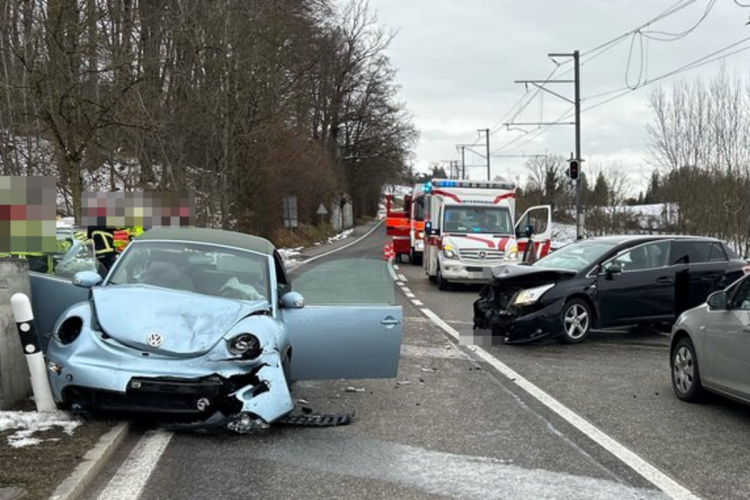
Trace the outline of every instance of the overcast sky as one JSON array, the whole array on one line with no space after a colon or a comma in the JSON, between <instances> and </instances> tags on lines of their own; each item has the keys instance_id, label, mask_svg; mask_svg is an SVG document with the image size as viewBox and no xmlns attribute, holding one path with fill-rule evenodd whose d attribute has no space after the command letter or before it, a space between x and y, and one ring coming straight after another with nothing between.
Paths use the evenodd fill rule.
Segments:
<instances>
[{"instance_id":1,"label":"overcast sky","mask_svg":"<svg viewBox=\"0 0 750 500\"><path fill-rule=\"evenodd\" d=\"M626 73L631 37L587 63L585 53L641 25L678 3L690 4L682 10L650 26L650 30L676 34L693 27L703 15L711 0L453 0L371 0L371 7L377 11L379 24L398 32L388 52L398 72L400 96L413 115L421 136L413 161L417 169L425 172L433 161L459 159L455 144L477 142L477 129L491 128L491 150L501 154L562 154L567 157L574 148L574 127L556 125L537 137L502 128L503 115L525 94L525 88L513 80L546 78L556 65L546 56L551 52L582 51L582 109L616 95L585 99L599 94L637 84L639 72L645 82L750 36L749 8L740 7L732 0L719 0L695 30L677 41L662 42L636 37L627 84ZM582 114L582 156L588 161L619 161L627 170L638 190L650 173L646 140L646 125L653 119L648 103L649 93L660 84L669 89L677 80L715 75L722 64L717 62L659 81ZM538 96L514 121L518 122L555 121L572 106L549 94L541 101ZM524 158L492 157L492 175L519 176L525 181ZM750 69L750 50L723 59L727 69L747 77ZM486 179L486 167L469 168L472 178ZM572 98L572 85L558 84L551 88ZM572 79L571 63L558 69L563 79ZM485 160L467 152L466 164L484 164ZM640 39L644 39L644 57L641 65ZM481 138L475 150L483 152L484 142ZM536 127L528 126L523 128L532 133ZM735 48L750 47L749 41Z\"/></svg>"}]
</instances>

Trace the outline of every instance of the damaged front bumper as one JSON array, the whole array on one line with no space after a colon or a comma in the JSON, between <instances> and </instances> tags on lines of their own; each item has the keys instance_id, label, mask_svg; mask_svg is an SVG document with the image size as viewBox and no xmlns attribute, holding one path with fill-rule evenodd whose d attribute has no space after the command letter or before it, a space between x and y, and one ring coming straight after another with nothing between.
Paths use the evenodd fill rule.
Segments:
<instances>
[{"instance_id":1,"label":"damaged front bumper","mask_svg":"<svg viewBox=\"0 0 750 500\"><path fill-rule=\"evenodd\" d=\"M277 350L267 346L259 357L253 360L231 359L219 360L203 359L180 359L152 356L135 357L136 350L124 355L125 347L87 335L82 335L76 342L83 342L88 345L77 345L76 350L56 349L49 354L49 378L54 398L60 404L84 410L125 411L129 413L159 415L169 421L208 421L218 415L227 418L227 423L241 421L259 426L270 424L291 412L294 407L280 356Z\"/></svg>"},{"instance_id":2,"label":"damaged front bumper","mask_svg":"<svg viewBox=\"0 0 750 500\"><path fill-rule=\"evenodd\" d=\"M506 344L519 344L558 337L562 332L563 327L562 318L563 299L553 301L549 303L535 304L527 306L517 306L512 303L514 297L518 290L511 290L506 294L498 296L492 286L487 286L481 291L480 296L474 303L474 330L482 330L489 333L494 338L502 338Z\"/></svg>"}]
</instances>

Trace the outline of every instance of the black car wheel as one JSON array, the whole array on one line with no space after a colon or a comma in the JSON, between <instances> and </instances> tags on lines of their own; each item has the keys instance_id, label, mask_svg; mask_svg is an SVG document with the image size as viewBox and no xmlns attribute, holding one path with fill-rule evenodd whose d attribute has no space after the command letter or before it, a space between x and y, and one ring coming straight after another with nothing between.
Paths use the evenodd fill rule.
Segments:
<instances>
[{"instance_id":1,"label":"black car wheel","mask_svg":"<svg viewBox=\"0 0 750 500\"><path fill-rule=\"evenodd\" d=\"M421 264L422 258L417 256L417 255L413 248L410 251L410 260L413 265Z\"/></svg>"},{"instance_id":2,"label":"black car wheel","mask_svg":"<svg viewBox=\"0 0 750 500\"><path fill-rule=\"evenodd\" d=\"M442 291L445 291L450 290L450 283L446 280L443 277L441 270L438 267L437 274L437 281L438 289Z\"/></svg>"},{"instance_id":3,"label":"black car wheel","mask_svg":"<svg viewBox=\"0 0 750 500\"><path fill-rule=\"evenodd\" d=\"M282 367L284 375L286 380L287 386L290 392L293 385L293 381L291 375L291 357L288 351L287 351L282 362Z\"/></svg>"},{"instance_id":4,"label":"black car wheel","mask_svg":"<svg viewBox=\"0 0 750 500\"><path fill-rule=\"evenodd\" d=\"M700 377L697 358L693 344L689 337L684 337L677 342L671 356L671 368L673 389L677 397L682 400L690 402L696 402L700 400L704 393Z\"/></svg>"},{"instance_id":5,"label":"black car wheel","mask_svg":"<svg viewBox=\"0 0 750 500\"><path fill-rule=\"evenodd\" d=\"M560 338L562 342L570 344L580 343L584 341L591 331L592 323L592 316L591 309L588 303L581 299L570 299L564 306L562 311L563 333L562 337Z\"/></svg>"}]
</instances>

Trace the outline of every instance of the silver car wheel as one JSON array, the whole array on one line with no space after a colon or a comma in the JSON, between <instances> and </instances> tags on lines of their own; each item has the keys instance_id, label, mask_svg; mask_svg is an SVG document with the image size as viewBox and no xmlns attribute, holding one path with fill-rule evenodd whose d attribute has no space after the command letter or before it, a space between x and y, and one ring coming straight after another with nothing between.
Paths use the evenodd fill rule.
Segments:
<instances>
[{"instance_id":1,"label":"silver car wheel","mask_svg":"<svg viewBox=\"0 0 750 500\"><path fill-rule=\"evenodd\" d=\"M566 312L564 318L564 327L567 334L571 339L577 340L584 336L588 330L590 317L586 309L582 306L578 304L573 304Z\"/></svg>"},{"instance_id":2,"label":"silver car wheel","mask_svg":"<svg viewBox=\"0 0 750 500\"><path fill-rule=\"evenodd\" d=\"M695 373L695 368L692 353L686 346L680 346L675 353L674 362L673 375L675 387L683 394L687 394L692 389Z\"/></svg>"}]
</instances>

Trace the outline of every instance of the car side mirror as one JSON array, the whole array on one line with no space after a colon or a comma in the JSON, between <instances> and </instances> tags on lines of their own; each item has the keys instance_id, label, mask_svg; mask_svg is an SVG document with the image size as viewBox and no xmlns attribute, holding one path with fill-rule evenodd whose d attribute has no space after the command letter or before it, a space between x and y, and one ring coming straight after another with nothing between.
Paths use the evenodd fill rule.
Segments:
<instances>
[{"instance_id":1,"label":"car side mirror","mask_svg":"<svg viewBox=\"0 0 750 500\"><path fill-rule=\"evenodd\" d=\"M727 293L724 291L720 291L712 294L707 298L707 303L710 309L717 310L726 310L730 308L728 302Z\"/></svg>"},{"instance_id":2,"label":"car side mirror","mask_svg":"<svg viewBox=\"0 0 750 500\"><path fill-rule=\"evenodd\" d=\"M606 270L605 273L608 279L612 279L615 275L618 275L622 273L622 271L621 267L616 265L611 265L613 266L609 266Z\"/></svg>"},{"instance_id":3,"label":"car side mirror","mask_svg":"<svg viewBox=\"0 0 750 500\"><path fill-rule=\"evenodd\" d=\"M281 306L282 308L293 309L300 309L304 308L305 302L303 296L297 292L291 291L286 293L280 298Z\"/></svg>"},{"instance_id":4,"label":"car side mirror","mask_svg":"<svg viewBox=\"0 0 750 500\"><path fill-rule=\"evenodd\" d=\"M103 281L102 276L98 273L94 271L81 271L74 274L72 281L73 285L83 288L92 288L98 285Z\"/></svg>"}]
</instances>

